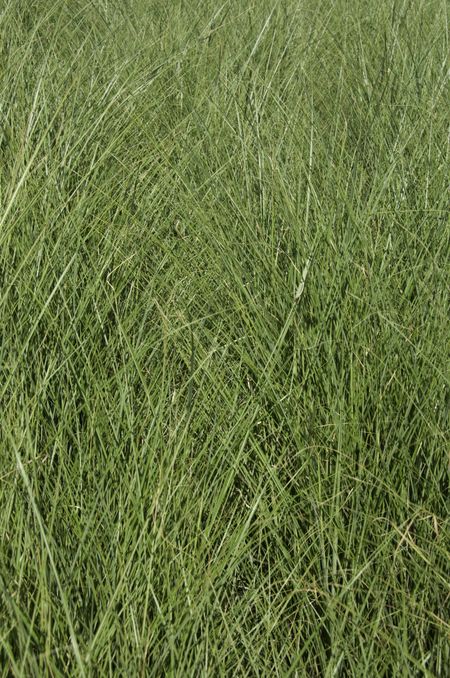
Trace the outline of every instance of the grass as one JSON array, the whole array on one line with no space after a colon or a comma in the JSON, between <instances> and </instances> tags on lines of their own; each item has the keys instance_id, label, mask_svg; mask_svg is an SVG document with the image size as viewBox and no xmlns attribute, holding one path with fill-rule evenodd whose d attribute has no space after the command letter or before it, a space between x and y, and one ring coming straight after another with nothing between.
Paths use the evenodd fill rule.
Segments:
<instances>
[{"instance_id":1,"label":"grass","mask_svg":"<svg viewBox=\"0 0 450 678\"><path fill-rule=\"evenodd\" d=\"M4 0L0 8L0 401L0 676L11 676L446 676L450 667L448 473L449 358L448 287L450 231L448 205L448 7L443 0L313 0L227 1Z\"/></svg>"}]
</instances>

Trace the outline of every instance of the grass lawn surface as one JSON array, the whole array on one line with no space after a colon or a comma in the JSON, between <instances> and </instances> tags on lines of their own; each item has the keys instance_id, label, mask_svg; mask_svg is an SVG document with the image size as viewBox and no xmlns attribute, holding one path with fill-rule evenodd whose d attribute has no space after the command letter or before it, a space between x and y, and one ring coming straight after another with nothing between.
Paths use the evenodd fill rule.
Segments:
<instances>
[{"instance_id":1,"label":"grass lawn surface","mask_svg":"<svg viewBox=\"0 0 450 678\"><path fill-rule=\"evenodd\" d=\"M0 15L0 677L114 676L354 678L450 676L450 583L448 486L450 325L449 320L449 15L445 0L29 0L1 0Z\"/></svg>"}]
</instances>

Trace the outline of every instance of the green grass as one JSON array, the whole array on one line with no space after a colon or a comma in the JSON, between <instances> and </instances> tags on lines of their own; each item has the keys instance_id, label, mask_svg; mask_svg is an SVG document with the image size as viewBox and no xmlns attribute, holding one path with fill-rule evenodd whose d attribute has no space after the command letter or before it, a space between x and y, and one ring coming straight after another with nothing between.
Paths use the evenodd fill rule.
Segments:
<instances>
[{"instance_id":1,"label":"green grass","mask_svg":"<svg viewBox=\"0 0 450 678\"><path fill-rule=\"evenodd\" d=\"M449 225L448 5L442 0L271 0L258 2L201 0L4 0L0 5L0 578L0 676L271 676L308 677L449 676L450 595L448 481L450 325L448 321Z\"/></svg>"}]
</instances>

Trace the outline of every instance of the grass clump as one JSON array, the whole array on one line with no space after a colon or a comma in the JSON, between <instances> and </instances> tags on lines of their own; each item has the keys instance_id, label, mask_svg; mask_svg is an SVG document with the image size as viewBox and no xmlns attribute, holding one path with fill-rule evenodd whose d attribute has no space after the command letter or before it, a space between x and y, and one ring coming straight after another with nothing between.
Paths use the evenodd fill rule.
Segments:
<instances>
[{"instance_id":1,"label":"grass clump","mask_svg":"<svg viewBox=\"0 0 450 678\"><path fill-rule=\"evenodd\" d=\"M190 2L5 1L0 11L0 29L4 38L0 61L0 398L2 417L0 440L0 675L445 676L449 666L448 469L448 108L448 17L445 2L286 0L248 4L241 0Z\"/></svg>"}]
</instances>

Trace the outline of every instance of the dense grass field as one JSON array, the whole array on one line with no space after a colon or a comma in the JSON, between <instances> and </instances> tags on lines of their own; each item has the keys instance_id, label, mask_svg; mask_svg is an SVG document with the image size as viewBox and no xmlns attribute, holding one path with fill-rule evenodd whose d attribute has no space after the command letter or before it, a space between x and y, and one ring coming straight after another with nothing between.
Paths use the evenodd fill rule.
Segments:
<instances>
[{"instance_id":1,"label":"dense grass field","mask_svg":"<svg viewBox=\"0 0 450 678\"><path fill-rule=\"evenodd\" d=\"M35 0L1 0L0 17L0 676L237 676L342 677L450 676L450 592L448 482L450 324L448 320L449 247L448 174L449 160L448 5L442 0Z\"/></svg>"}]
</instances>

